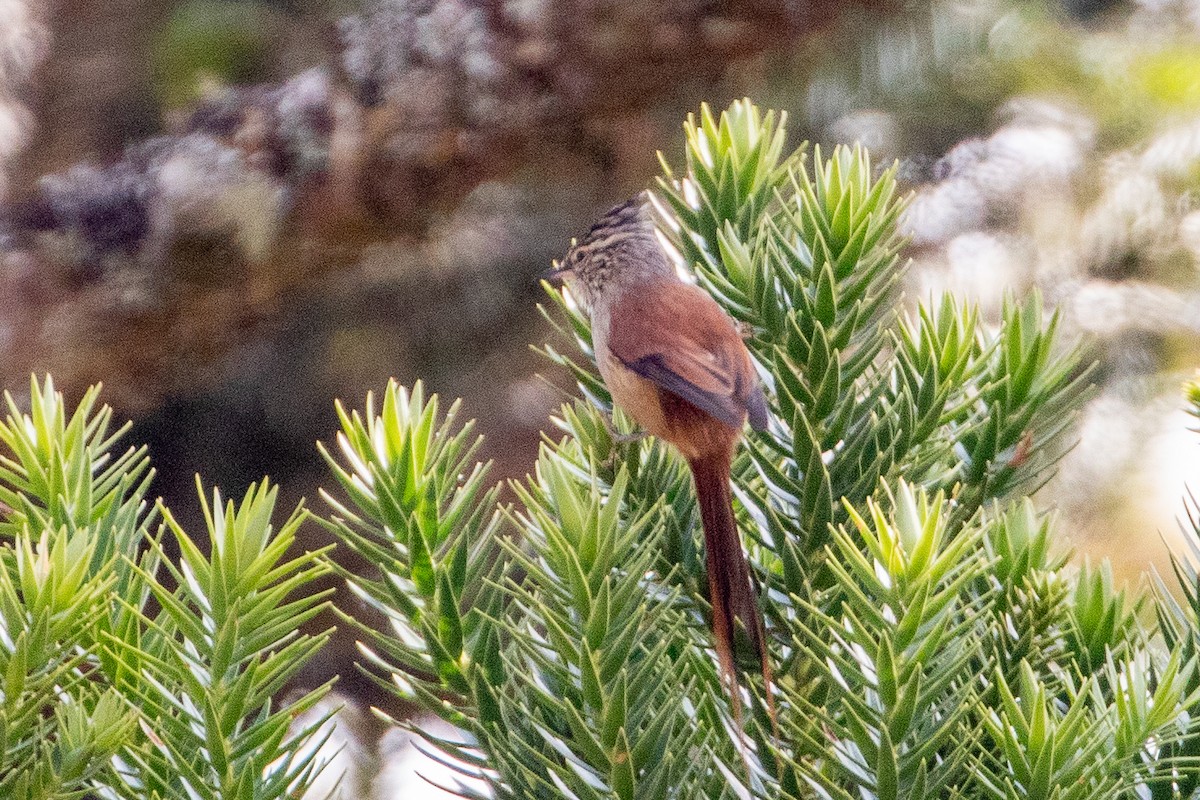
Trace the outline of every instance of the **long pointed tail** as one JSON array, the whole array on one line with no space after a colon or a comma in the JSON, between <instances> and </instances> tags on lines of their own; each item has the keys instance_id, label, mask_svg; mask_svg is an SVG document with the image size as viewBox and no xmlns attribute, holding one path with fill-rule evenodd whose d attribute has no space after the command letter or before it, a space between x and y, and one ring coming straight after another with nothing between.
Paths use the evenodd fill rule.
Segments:
<instances>
[{"instance_id":1,"label":"long pointed tail","mask_svg":"<svg viewBox=\"0 0 1200 800\"><path fill-rule=\"evenodd\" d=\"M713 618L713 629L717 653L723 676L728 683L734 715L740 725L740 695L735 667L734 648L739 629L743 632L761 663L766 695L773 724L775 715L772 693L773 680L765 640L764 624L733 514L730 483L731 471L731 456L726 452L694 459L690 464L695 484L705 536L706 562Z\"/></svg>"}]
</instances>

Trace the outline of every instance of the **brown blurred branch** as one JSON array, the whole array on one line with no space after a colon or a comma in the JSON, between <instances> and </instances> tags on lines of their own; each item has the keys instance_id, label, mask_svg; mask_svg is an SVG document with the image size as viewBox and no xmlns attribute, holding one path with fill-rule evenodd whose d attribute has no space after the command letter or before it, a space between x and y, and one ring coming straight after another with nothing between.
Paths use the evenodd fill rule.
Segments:
<instances>
[{"instance_id":1,"label":"brown blurred branch","mask_svg":"<svg viewBox=\"0 0 1200 800\"><path fill-rule=\"evenodd\" d=\"M279 85L234 88L196 108L182 132L137 143L108 165L84 163L44 178L21 200L0 211L0 383L21 384L30 370L52 370L67 387L105 379L115 402L131 410L154 402L163 392L201 380L247 327L272 313L289 292L318 274L356 261L365 245L403 235L419 237L434 214L452 209L473 187L589 136L608 118L660 101L681 83L717 79L734 63L801 38L838 7L830 0L801 5L785 0L657 3L585 0L563 3L444 0L383 0L337 26L334 64L297 75Z\"/></svg>"}]
</instances>

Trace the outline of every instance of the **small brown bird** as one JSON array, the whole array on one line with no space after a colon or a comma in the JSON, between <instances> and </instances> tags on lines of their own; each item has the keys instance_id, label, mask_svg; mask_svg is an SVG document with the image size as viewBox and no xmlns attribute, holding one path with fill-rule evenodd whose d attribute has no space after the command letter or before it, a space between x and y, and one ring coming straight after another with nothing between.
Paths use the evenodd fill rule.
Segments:
<instances>
[{"instance_id":1,"label":"small brown bird","mask_svg":"<svg viewBox=\"0 0 1200 800\"><path fill-rule=\"evenodd\" d=\"M706 292L680 278L658 239L648 216L644 194L610 210L568 251L552 275L561 278L591 319L595 360L615 403L631 415L646 431L672 444L686 459L692 472L703 524L715 647L724 680L728 681L733 713L740 724L740 702L734 663L735 624L740 622L761 664L770 703L771 679L763 620L733 514L730 485L732 456L747 418L754 429L763 430L768 422L766 403L748 351L731 319Z\"/></svg>"}]
</instances>

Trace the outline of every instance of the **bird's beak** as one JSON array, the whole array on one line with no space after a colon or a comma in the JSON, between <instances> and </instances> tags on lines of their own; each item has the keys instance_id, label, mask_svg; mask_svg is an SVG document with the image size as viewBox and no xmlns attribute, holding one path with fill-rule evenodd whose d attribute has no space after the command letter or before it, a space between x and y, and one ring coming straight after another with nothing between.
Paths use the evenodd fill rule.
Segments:
<instances>
[{"instance_id":1,"label":"bird's beak","mask_svg":"<svg viewBox=\"0 0 1200 800\"><path fill-rule=\"evenodd\" d=\"M561 262L554 261L550 268L540 273L539 278L550 283L557 285L561 284L567 276L571 273L570 269L564 267Z\"/></svg>"}]
</instances>

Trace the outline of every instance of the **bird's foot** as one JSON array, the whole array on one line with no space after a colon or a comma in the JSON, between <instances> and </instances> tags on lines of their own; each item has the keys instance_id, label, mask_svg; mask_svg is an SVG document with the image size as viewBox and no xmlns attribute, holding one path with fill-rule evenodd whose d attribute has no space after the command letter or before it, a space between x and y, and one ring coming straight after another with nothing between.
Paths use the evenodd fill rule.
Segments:
<instances>
[{"instance_id":1,"label":"bird's foot","mask_svg":"<svg viewBox=\"0 0 1200 800\"><path fill-rule=\"evenodd\" d=\"M629 433L623 433L618 430L615 422L610 414L602 414L602 418L605 429L613 444L603 462L603 466L608 469L615 469L623 454L624 446L634 444L646 438L648 434L644 431L636 431Z\"/></svg>"},{"instance_id":2,"label":"bird's foot","mask_svg":"<svg viewBox=\"0 0 1200 800\"><path fill-rule=\"evenodd\" d=\"M625 434L614 431L610 431L614 443L626 445L639 442L647 438L648 434L644 431L637 431Z\"/></svg>"},{"instance_id":3,"label":"bird's foot","mask_svg":"<svg viewBox=\"0 0 1200 800\"><path fill-rule=\"evenodd\" d=\"M625 445L639 442L649 436L646 432L641 430L628 433L623 433L618 430L614 418L609 414L602 414L602 418L604 426L612 441L616 444L620 444Z\"/></svg>"}]
</instances>

